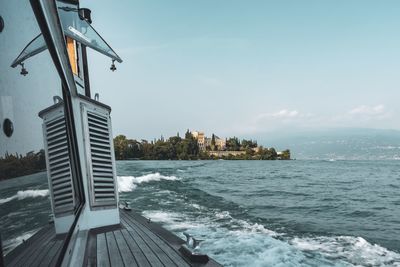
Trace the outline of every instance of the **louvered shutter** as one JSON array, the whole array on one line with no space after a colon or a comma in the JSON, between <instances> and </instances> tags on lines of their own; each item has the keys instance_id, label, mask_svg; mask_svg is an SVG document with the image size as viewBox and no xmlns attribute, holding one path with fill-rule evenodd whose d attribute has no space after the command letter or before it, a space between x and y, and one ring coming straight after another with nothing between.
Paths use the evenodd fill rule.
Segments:
<instances>
[{"instance_id":1,"label":"louvered shutter","mask_svg":"<svg viewBox=\"0 0 400 267\"><path fill-rule=\"evenodd\" d=\"M91 198L91 207L101 207L111 206L115 207L117 202L117 198L115 182L114 157L113 153L111 127L110 117L108 111L98 108L94 108L86 104L83 113L86 131L86 150L87 150L89 179Z\"/></svg>"},{"instance_id":2,"label":"louvered shutter","mask_svg":"<svg viewBox=\"0 0 400 267\"><path fill-rule=\"evenodd\" d=\"M58 112L55 116L51 117L51 115L46 118L43 125L44 129L46 160L48 175L52 198L52 203L55 217L59 217L65 215L72 214L75 205L73 188L72 184L70 162L66 132L66 128L64 115L62 112Z\"/></svg>"}]
</instances>

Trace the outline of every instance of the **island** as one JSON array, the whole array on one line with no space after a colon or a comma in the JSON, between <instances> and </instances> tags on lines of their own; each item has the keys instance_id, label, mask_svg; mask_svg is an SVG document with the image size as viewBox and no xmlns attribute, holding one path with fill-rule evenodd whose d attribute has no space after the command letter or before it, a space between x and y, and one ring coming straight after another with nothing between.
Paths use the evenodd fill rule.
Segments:
<instances>
[{"instance_id":1,"label":"island","mask_svg":"<svg viewBox=\"0 0 400 267\"><path fill-rule=\"evenodd\" d=\"M291 160L290 150L276 151L273 147L267 148L258 145L257 141L244 139L240 140L236 137L226 138L221 138L214 134L207 138L203 132L195 131L190 132L189 129L182 138L178 134L167 139L161 136L160 138L153 141L129 139L123 135L116 136L113 140L116 160L213 160L217 159L232 160ZM14 154L6 153L4 156L0 156L0 180L3 180L44 171L46 169L45 152L43 149L38 152L31 151L24 156L18 153Z\"/></svg>"},{"instance_id":2,"label":"island","mask_svg":"<svg viewBox=\"0 0 400 267\"><path fill-rule=\"evenodd\" d=\"M244 139L240 140L236 137L225 138L221 138L214 134L208 137L203 132L197 131L191 131L187 130L184 137L180 137L179 133L175 136L170 137L166 139L162 136L158 139L148 141L143 139L139 141L134 139L129 139L124 135L119 135L114 138L115 159L120 160L127 160L131 159L144 160L211 160L215 159L236 160L290 160L290 150L276 151L273 147L267 148L262 146L258 146L257 141Z\"/></svg>"}]
</instances>

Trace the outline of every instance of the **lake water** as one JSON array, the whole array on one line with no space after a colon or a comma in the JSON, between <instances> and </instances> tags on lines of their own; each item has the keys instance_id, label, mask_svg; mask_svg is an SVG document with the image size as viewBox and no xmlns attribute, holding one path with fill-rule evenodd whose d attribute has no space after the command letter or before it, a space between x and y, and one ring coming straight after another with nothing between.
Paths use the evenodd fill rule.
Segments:
<instances>
[{"instance_id":1,"label":"lake water","mask_svg":"<svg viewBox=\"0 0 400 267\"><path fill-rule=\"evenodd\" d=\"M158 221L182 238L185 231L202 240L199 250L208 254L226 266L400 266L400 161L318 161L314 160L278 161L221 161L117 161L118 182L121 200L130 200L133 208L154 221ZM7 251L31 235L47 222L50 211L48 196L46 174L42 173L1 182L0 193L0 223L4 246Z\"/></svg>"}]
</instances>

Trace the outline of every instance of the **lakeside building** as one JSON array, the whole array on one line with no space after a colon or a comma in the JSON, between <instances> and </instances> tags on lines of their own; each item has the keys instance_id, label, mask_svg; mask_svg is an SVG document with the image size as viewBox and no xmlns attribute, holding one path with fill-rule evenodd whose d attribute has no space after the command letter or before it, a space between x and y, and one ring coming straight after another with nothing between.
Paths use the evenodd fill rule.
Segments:
<instances>
[{"instance_id":1,"label":"lakeside building","mask_svg":"<svg viewBox=\"0 0 400 267\"><path fill-rule=\"evenodd\" d=\"M219 138L218 136L214 135L215 139L215 145L217 149L218 150L222 151L226 149L226 138ZM209 141L210 145L211 148L211 142L212 138L207 138L207 141Z\"/></svg>"},{"instance_id":2,"label":"lakeside building","mask_svg":"<svg viewBox=\"0 0 400 267\"><path fill-rule=\"evenodd\" d=\"M198 144L201 151L205 151L208 149L206 148L211 148L212 144L212 138L206 137L204 132L198 131L192 131L191 133L194 138L196 139ZM226 148L226 138L221 138L215 135L214 136L215 142L215 146L216 150L221 151L225 150Z\"/></svg>"},{"instance_id":3,"label":"lakeside building","mask_svg":"<svg viewBox=\"0 0 400 267\"><path fill-rule=\"evenodd\" d=\"M201 151L205 151L206 149L206 145L205 136L204 132L196 131L192 131L191 133L192 135L197 141L199 148Z\"/></svg>"}]
</instances>

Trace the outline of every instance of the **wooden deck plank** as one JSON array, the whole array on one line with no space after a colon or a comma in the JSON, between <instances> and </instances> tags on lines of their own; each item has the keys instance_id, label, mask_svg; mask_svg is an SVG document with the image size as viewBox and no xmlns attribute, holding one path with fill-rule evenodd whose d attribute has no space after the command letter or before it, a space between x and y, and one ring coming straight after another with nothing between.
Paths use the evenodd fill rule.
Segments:
<instances>
[{"instance_id":1,"label":"wooden deck plank","mask_svg":"<svg viewBox=\"0 0 400 267\"><path fill-rule=\"evenodd\" d=\"M33 253L34 253L41 250L48 240L55 236L54 230L49 229L49 231L47 231L40 237L26 247L26 249L11 262L10 262L9 266L26 266L26 263L30 261L32 257Z\"/></svg>"},{"instance_id":2,"label":"wooden deck plank","mask_svg":"<svg viewBox=\"0 0 400 267\"><path fill-rule=\"evenodd\" d=\"M170 246L161 238L152 232L145 226L144 226L132 218L129 218L129 216L127 216L127 221L129 221L131 225L137 227L137 230L146 235L156 244L160 247L163 251L177 266L188 267L190 266L182 257L179 253L179 252L175 250Z\"/></svg>"},{"instance_id":3,"label":"wooden deck plank","mask_svg":"<svg viewBox=\"0 0 400 267\"><path fill-rule=\"evenodd\" d=\"M98 234L96 238L97 238L97 266L110 266L110 261L108 252L107 245L106 237L104 233L100 234Z\"/></svg>"},{"instance_id":4,"label":"wooden deck plank","mask_svg":"<svg viewBox=\"0 0 400 267\"><path fill-rule=\"evenodd\" d=\"M43 248L36 253L33 258L29 260L25 266L38 266L41 261L45 258L48 253L55 244L55 241L53 240L48 242L43 246Z\"/></svg>"},{"instance_id":5,"label":"wooden deck plank","mask_svg":"<svg viewBox=\"0 0 400 267\"><path fill-rule=\"evenodd\" d=\"M139 214L134 212L120 211L121 224L117 227L103 227L92 229L89 233L84 255L87 260L83 261L85 266L134 266L147 267L154 266L158 267L171 266L187 267L192 266L197 266L212 267L220 265L211 259L207 264L201 264L191 263L177 250L184 241L163 228L158 223L148 223L148 220ZM46 226L17 248L17 253L13 252L7 259L10 264L5 266L55 266L64 240L55 237L54 226ZM127 228L121 230L121 226Z\"/></svg>"},{"instance_id":6,"label":"wooden deck plank","mask_svg":"<svg viewBox=\"0 0 400 267\"><path fill-rule=\"evenodd\" d=\"M138 265L135 260L135 259L130 250L120 230L118 230L113 232L115 237L116 242L120 252L121 256L125 266L138 266Z\"/></svg>"},{"instance_id":7,"label":"wooden deck plank","mask_svg":"<svg viewBox=\"0 0 400 267\"><path fill-rule=\"evenodd\" d=\"M97 264L97 235L94 233L90 231L89 232L88 241L86 245L85 252L85 260L83 265L86 266L96 266Z\"/></svg>"},{"instance_id":8,"label":"wooden deck plank","mask_svg":"<svg viewBox=\"0 0 400 267\"><path fill-rule=\"evenodd\" d=\"M181 238L180 238L171 232L162 227L160 224L152 222L149 223L149 220L138 213L134 211L126 211L122 209L120 211L120 216L123 221L130 218L141 225L149 229L149 231L153 233L157 236L161 238L165 243L176 251L186 242ZM207 263L198 263L192 262L184 256L179 252L179 255L184 257L183 258L187 261L190 266L215 267L221 267L222 265L215 261L211 257Z\"/></svg>"},{"instance_id":9,"label":"wooden deck plank","mask_svg":"<svg viewBox=\"0 0 400 267\"><path fill-rule=\"evenodd\" d=\"M169 266L177 266L160 247L145 234L136 227L137 226L132 225L128 222L127 222L129 226L128 229L129 231L129 228L136 234L137 238L141 238L148 246L151 250L159 259L164 265Z\"/></svg>"},{"instance_id":10,"label":"wooden deck plank","mask_svg":"<svg viewBox=\"0 0 400 267\"><path fill-rule=\"evenodd\" d=\"M57 256L61 249L63 242L63 240L56 240L54 245L44 259L40 262L39 266L43 267L50 266L54 266L57 259Z\"/></svg>"},{"instance_id":11,"label":"wooden deck plank","mask_svg":"<svg viewBox=\"0 0 400 267\"><path fill-rule=\"evenodd\" d=\"M136 220L129 216L127 216L128 220L135 225L141 230L147 234L154 242L158 244L163 251L179 266L190 266L190 264L181 257L183 256L165 241L157 235L154 233L148 228Z\"/></svg>"},{"instance_id":12,"label":"wooden deck plank","mask_svg":"<svg viewBox=\"0 0 400 267\"><path fill-rule=\"evenodd\" d=\"M141 249L140 249L138 245L126 229L122 229L124 230L121 230L121 234L122 234L128 246L138 265L138 266L143 267L149 267L151 266L148 260Z\"/></svg>"},{"instance_id":13,"label":"wooden deck plank","mask_svg":"<svg viewBox=\"0 0 400 267\"><path fill-rule=\"evenodd\" d=\"M124 264L114 235L112 231L106 233L106 238L108 250L109 255L110 259L111 266L124 266Z\"/></svg>"},{"instance_id":14,"label":"wooden deck plank","mask_svg":"<svg viewBox=\"0 0 400 267\"><path fill-rule=\"evenodd\" d=\"M38 231L32 236L24 242L16 247L5 256L5 263L7 267L11 262L12 262L16 260L17 257L18 259L30 245L40 238L41 238L49 231L51 231L50 227L46 226L48 227L44 227Z\"/></svg>"},{"instance_id":15,"label":"wooden deck plank","mask_svg":"<svg viewBox=\"0 0 400 267\"><path fill-rule=\"evenodd\" d=\"M59 247L55 255L48 265L46 266L57 266L58 257L59 257L63 246L63 242L61 242Z\"/></svg>"},{"instance_id":16,"label":"wooden deck plank","mask_svg":"<svg viewBox=\"0 0 400 267\"><path fill-rule=\"evenodd\" d=\"M169 231L164 228L159 224L154 222L149 223L149 219L144 217L138 213L130 211L121 211L120 215L121 214L122 214L127 217L134 219L134 220L150 229L150 231L154 232L155 233L159 236L163 236L161 237L176 250L178 250L181 246L182 245L186 243L183 239L177 236L170 231Z\"/></svg>"},{"instance_id":17,"label":"wooden deck plank","mask_svg":"<svg viewBox=\"0 0 400 267\"><path fill-rule=\"evenodd\" d=\"M127 228L128 232L131 237L137 244L142 251L145 256L149 262L151 266L164 266L158 257L154 253L153 251L147 244L132 228Z\"/></svg>"}]
</instances>

